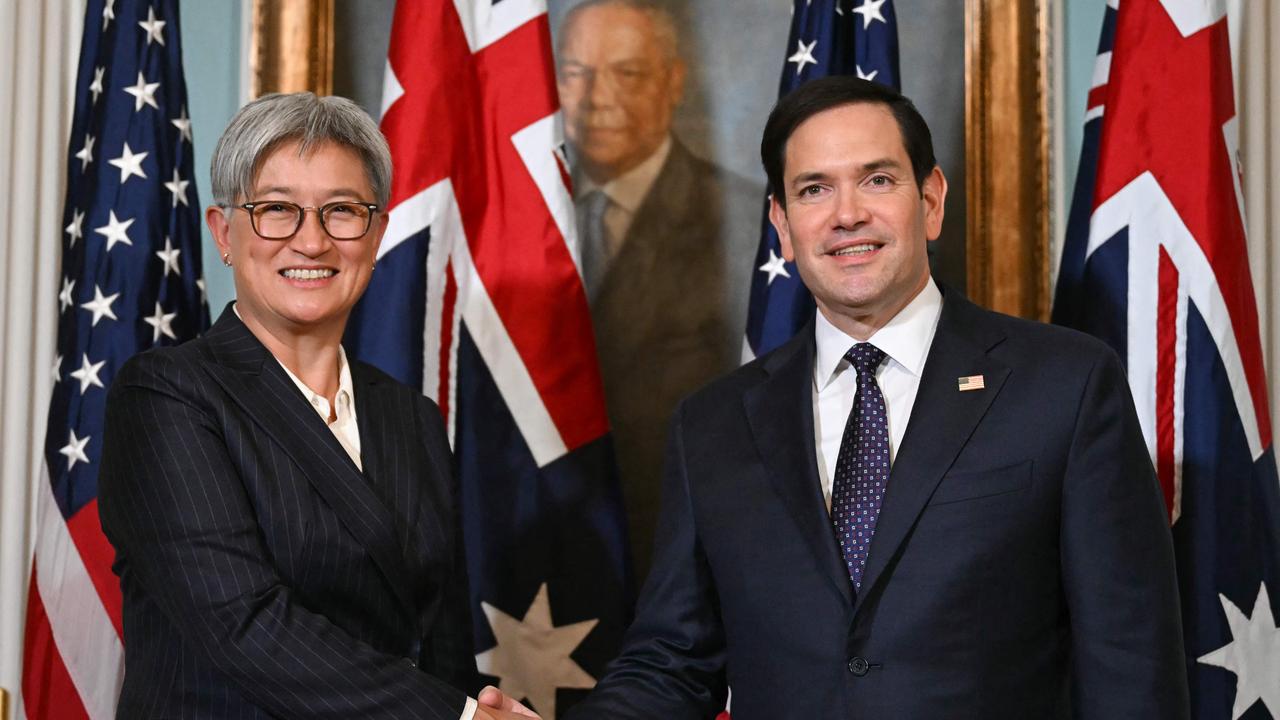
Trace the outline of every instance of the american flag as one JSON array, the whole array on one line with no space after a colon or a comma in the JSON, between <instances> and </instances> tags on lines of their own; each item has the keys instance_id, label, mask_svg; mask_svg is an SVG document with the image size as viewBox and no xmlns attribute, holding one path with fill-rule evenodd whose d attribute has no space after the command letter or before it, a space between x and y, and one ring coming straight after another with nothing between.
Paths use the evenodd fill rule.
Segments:
<instances>
[{"instance_id":1,"label":"american flag","mask_svg":"<svg viewBox=\"0 0 1280 720\"><path fill-rule=\"evenodd\" d=\"M1275 624L1280 596L1280 500L1256 310L1245 239L1237 119L1225 4L1190 0L1109 0L1086 115L1083 149L1056 294L1053 319L1104 338L1124 358L1141 425L1166 498L1177 555L1185 643L1194 717L1204 720L1280 717L1280 633Z\"/></svg>"},{"instance_id":2,"label":"american flag","mask_svg":"<svg viewBox=\"0 0 1280 720\"><path fill-rule=\"evenodd\" d=\"M395 166L389 224L375 275L349 326L347 344L354 354L435 397L446 417L458 472L479 665L508 695L525 699L548 719L586 693L617 650L630 614L632 592L625 527L587 301L576 261L578 250L544 0L401 0L396 6L384 85L382 129L389 141Z\"/></svg>"},{"instance_id":3,"label":"american flag","mask_svg":"<svg viewBox=\"0 0 1280 720\"><path fill-rule=\"evenodd\" d=\"M809 80L825 76L852 74L899 89L900 83L896 18L892 0L795 0L787 53L780 79L779 98ZM802 283L794 264L783 259L777 234L768 220L768 203L766 199L762 232L751 289L744 352L744 362L784 344L812 317L815 307L811 296Z\"/></svg>"},{"instance_id":4,"label":"american flag","mask_svg":"<svg viewBox=\"0 0 1280 720\"><path fill-rule=\"evenodd\" d=\"M135 353L157 345L172 345L194 337L210 324L201 271L199 207L194 179L191 129L182 70L177 0L89 0L86 9L68 157L57 346L45 444L44 482L38 492L37 540L29 594L23 663L22 700L27 718L112 718L123 671L120 588L110 567L115 555L100 529L97 506L97 483L106 390L118 368Z\"/></svg>"}]
</instances>

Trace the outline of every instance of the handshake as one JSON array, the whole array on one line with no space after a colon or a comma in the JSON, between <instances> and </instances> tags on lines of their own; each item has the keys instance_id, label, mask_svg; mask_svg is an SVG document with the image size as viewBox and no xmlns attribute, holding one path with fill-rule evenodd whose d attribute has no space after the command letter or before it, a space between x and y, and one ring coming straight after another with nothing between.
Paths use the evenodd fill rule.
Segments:
<instances>
[{"instance_id":1,"label":"handshake","mask_svg":"<svg viewBox=\"0 0 1280 720\"><path fill-rule=\"evenodd\" d=\"M478 694L477 699L479 706L473 720L517 720L521 718L540 718L537 714L523 706L522 704L507 696L498 689L492 686L487 686Z\"/></svg>"}]
</instances>

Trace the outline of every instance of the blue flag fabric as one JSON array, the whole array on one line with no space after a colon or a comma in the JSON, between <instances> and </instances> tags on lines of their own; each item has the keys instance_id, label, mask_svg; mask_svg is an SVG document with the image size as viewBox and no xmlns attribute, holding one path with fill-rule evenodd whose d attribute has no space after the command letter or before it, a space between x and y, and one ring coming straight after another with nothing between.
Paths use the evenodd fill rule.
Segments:
<instances>
[{"instance_id":1,"label":"blue flag fabric","mask_svg":"<svg viewBox=\"0 0 1280 720\"><path fill-rule=\"evenodd\" d=\"M891 0L795 0L787 53L779 84L780 99L808 80L831 75L855 75L900 89L896 16ZM768 219L768 201L766 197L761 237L751 289L744 352L744 362L784 344L811 318L815 308L812 297L802 283L794 263L783 261L778 236Z\"/></svg>"}]
</instances>

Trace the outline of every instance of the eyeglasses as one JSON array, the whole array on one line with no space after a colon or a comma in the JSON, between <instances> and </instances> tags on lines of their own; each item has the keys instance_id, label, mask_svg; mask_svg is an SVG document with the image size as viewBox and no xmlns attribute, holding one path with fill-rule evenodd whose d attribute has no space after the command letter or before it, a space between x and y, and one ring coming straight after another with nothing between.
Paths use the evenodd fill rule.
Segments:
<instances>
[{"instance_id":1,"label":"eyeglasses","mask_svg":"<svg viewBox=\"0 0 1280 720\"><path fill-rule=\"evenodd\" d=\"M301 228L307 210L317 211L321 226L330 237L336 240L353 240L362 238L367 234L374 216L379 210L379 205L353 201L338 201L325 204L319 207L305 207L288 201L273 200L244 203L227 208L242 209L248 212L253 230L262 238L272 240L286 240L292 238Z\"/></svg>"}]
</instances>

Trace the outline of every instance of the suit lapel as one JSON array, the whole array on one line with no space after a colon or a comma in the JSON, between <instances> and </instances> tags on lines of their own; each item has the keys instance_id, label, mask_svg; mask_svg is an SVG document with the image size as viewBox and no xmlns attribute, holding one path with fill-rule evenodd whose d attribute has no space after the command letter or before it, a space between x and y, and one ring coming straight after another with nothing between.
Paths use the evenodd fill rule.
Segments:
<instances>
[{"instance_id":1,"label":"suit lapel","mask_svg":"<svg viewBox=\"0 0 1280 720\"><path fill-rule=\"evenodd\" d=\"M395 481L389 477L389 465L393 463L387 454L393 450L387 434L396 428L387 427L383 412L393 409L380 398L382 389L377 381L365 372L363 366L351 360L348 354L352 376L361 452L361 459L364 475L376 485L388 486L388 498L396 497L395 493L390 491Z\"/></svg>"},{"instance_id":2,"label":"suit lapel","mask_svg":"<svg viewBox=\"0 0 1280 720\"><path fill-rule=\"evenodd\" d=\"M307 402L273 356L236 316L230 306L205 336L215 360L208 365L216 382L301 469L309 482L355 539L364 546L385 576L410 617L415 617L414 605L402 580L407 576L395 536L393 519L389 510L313 408ZM376 438L367 436L362 429L362 462L380 463Z\"/></svg>"},{"instance_id":3,"label":"suit lapel","mask_svg":"<svg viewBox=\"0 0 1280 720\"><path fill-rule=\"evenodd\" d=\"M696 195L695 188L691 187L695 173L693 167L694 161L688 150L673 138L669 154L663 166L642 203L636 210L633 223L628 231L624 249L636 240L650 244L668 242L673 246L677 246L681 237L675 230L684 224L686 218L672 214L672 209L680 209L681 215L698 210L688 206L688 199Z\"/></svg>"},{"instance_id":4,"label":"suit lapel","mask_svg":"<svg viewBox=\"0 0 1280 720\"><path fill-rule=\"evenodd\" d=\"M352 371L364 469L364 474L386 499L386 503L405 515L396 529L400 532L400 547L407 551L410 546L410 537L422 510L422 477L407 471L413 467L421 467L409 457L413 452L413 432L419 428L413 421L412 412L395 388L388 386L386 379L359 362L352 362Z\"/></svg>"},{"instance_id":5,"label":"suit lapel","mask_svg":"<svg viewBox=\"0 0 1280 720\"><path fill-rule=\"evenodd\" d=\"M612 261L601 285L602 293L595 305L606 302L606 294L616 297L617 302L629 302L645 293L627 289L630 284L639 288L650 287L656 278L663 277L672 272L671 263L687 264L689 249L680 244L687 238L680 230L686 223L684 213L690 211L688 199L693 196L692 179L692 158L687 150L673 138L670 152L651 188L636 211L618 255ZM646 328L632 328L632 335L647 338ZM672 215L672 209L680 209L680 215ZM650 313L645 317L661 317Z\"/></svg>"},{"instance_id":6,"label":"suit lapel","mask_svg":"<svg viewBox=\"0 0 1280 720\"><path fill-rule=\"evenodd\" d=\"M832 588L848 603L852 604L852 590L847 571L840 557L823 497L817 469L812 402L812 385L814 354L814 330L811 322L785 346L765 360L764 368L769 377L745 393L744 404L757 448L765 462L771 483L796 523L798 529L813 553L821 571L831 582Z\"/></svg>"},{"instance_id":7,"label":"suit lapel","mask_svg":"<svg viewBox=\"0 0 1280 720\"><path fill-rule=\"evenodd\" d=\"M855 612L894 560L937 485L950 467L999 392L1009 373L1009 368L988 355L988 351L1003 339L1003 333L984 317L985 313L953 291L946 294L938 327L928 355L906 432L894 462L872 543ZM978 391L960 392L957 385L959 377L983 375L985 388Z\"/></svg>"}]
</instances>

